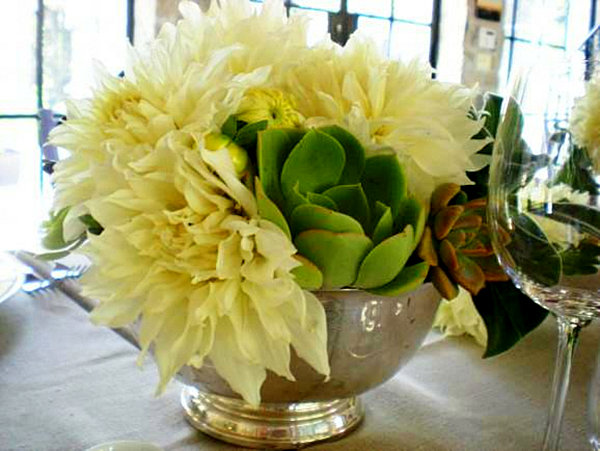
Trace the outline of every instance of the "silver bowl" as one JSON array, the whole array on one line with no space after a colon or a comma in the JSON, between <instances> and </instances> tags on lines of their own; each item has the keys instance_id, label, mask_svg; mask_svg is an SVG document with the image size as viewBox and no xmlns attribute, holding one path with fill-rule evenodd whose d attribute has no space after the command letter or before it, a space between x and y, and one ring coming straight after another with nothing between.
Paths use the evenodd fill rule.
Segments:
<instances>
[{"instance_id":1,"label":"silver bowl","mask_svg":"<svg viewBox=\"0 0 600 451\"><path fill-rule=\"evenodd\" d=\"M180 396L188 421L199 430L224 441L238 445L255 448L285 449L296 448L319 441L341 437L358 426L365 413L357 396L387 381L415 354L431 327L440 297L434 287L428 283L409 293L394 297L379 296L356 290L319 291L315 293L325 308L328 332L328 350L332 377L327 381L293 353L290 367L297 381L292 382L269 372L261 391L262 403L257 409L242 401L207 361L201 369L184 366L177 378L186 385Z\"/></svg>"}]
</instances>

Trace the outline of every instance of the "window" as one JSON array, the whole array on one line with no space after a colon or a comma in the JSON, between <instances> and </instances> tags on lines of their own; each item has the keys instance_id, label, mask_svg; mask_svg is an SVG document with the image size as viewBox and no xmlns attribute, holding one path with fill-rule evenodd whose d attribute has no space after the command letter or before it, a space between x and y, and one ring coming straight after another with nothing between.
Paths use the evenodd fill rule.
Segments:
<instances>
[{"instance_id":1,"label":"window","mask_svg":"<svg viewBox=\"0 0 600 451\"><path fill-rule=\"evenodd\" d=\"M577 52L595 23L596 0L547 0L544 9L540 10L540 3L526 0L510 0L505 2L505 9L503 15L503 22L505 38L501 68L500 67L501 81L505 86L510 76L520 69L530 66L535 62L543 62L550 68L555 65L569 52ZM531 104L524 107L533 109L537 100L532 99Z\"/></svg>"},{"instance_id":2,"label":"window","mask_svg":"<svg viewBox=\"0 0 600 451\"><path fill-rule=\"evenodd\" d=\"M290 15L305 13L313 19L309 31L309 45L317 42L330 31L333 40L342 43L346 42L350 34L357 29L373 38L383 54L391 58L407 61L414 58L430 62L433 67L437 65L440 0L421 0L417 2L410 0L283 0ZM251 0L256 3L262 3L262 0ZM344 25L349 23L353 25L349 28Z\"/></svg>"},{"instance_id":3,"label":"window","mask_svg":"<svg viewBox=\"0 0 600 451\"><path fill-rule=\"evenodd\" d=\"M56 158L55 150L41 147L49 130L65 113L65 99L87 97L94 80L94 60L101 60L110 72L117 73L124 68L128 37L132 36L132 22L133 0L104 0L100 2L92 0L20 0L12 2L2 2L0 6L0 38L5 45L0 47L0 67L3 73L0 89L0 206L5 213L0 218L0 249L27 248L36 244L38 223L44 219L49 202L43 197L42 186L49 183L42 175L42 157ZM46 190L47 198L51 190Z\"/></svg>"}]
</instances>

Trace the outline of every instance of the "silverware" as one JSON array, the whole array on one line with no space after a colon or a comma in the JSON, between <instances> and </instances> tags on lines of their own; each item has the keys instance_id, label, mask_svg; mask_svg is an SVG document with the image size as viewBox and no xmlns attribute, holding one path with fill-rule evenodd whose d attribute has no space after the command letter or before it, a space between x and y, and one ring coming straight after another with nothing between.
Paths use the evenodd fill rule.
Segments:
<instances>
[{"instance_id":1,"label":"silverware","mask_svg":"<svg viewBox=\"0 0 600 451\"><path fill-rule=\"evenodd\" d=\"M69 279L75 279L81 277L90 266L86 264L79 264L72 267L67 266L59 262L54 262L53 267L50 271L50 277L45 277L36 272L32 266L26 265L30 271L25 274L25 279L21 287L22 291L31 294L53 288L59 283Z\"/></svg>"}]
</instances>

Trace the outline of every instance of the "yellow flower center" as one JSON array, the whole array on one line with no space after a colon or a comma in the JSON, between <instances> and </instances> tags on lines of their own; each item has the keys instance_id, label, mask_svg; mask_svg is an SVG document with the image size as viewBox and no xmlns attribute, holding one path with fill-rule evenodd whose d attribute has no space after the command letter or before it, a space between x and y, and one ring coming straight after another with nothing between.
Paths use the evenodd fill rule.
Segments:
<instances>
[{"instance_id":1,"label":"yellow flower center","mask_svg":"<svg viewBox=\"0 0 600 451\"><path fill-rule=\"evenodd\" d=\"M248 123L252 123L267 120L270 128L298 127L301 121L301 116L295 108L296 104L292 96L275 89L268 89L254 88L248 90L243 98L238 111L236 115L238 119Z\"/></svg>"}]
</instances>

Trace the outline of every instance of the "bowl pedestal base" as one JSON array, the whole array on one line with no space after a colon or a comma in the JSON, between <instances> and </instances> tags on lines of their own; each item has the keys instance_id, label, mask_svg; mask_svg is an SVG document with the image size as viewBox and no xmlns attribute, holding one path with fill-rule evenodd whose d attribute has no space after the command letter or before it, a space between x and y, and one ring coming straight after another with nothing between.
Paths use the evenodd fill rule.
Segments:
<instances>
[{"instance_id":1,"label":"bowl pedestal base","mask_svg":"<svg viewBox=\"0 0 600 451\"><path fill-rule=\"evenodd\" d=\"M364 413L362 404L358 398L354 397L323 402L273 403L264 403L255 408L240 400L206 393L188 385L182 390L181 400L188 422L197 429L215 438L240 446L264 449L283 449L298 448L321 441L340 438L355 429L363 419Z\"/></svg>"}]
</instances>

